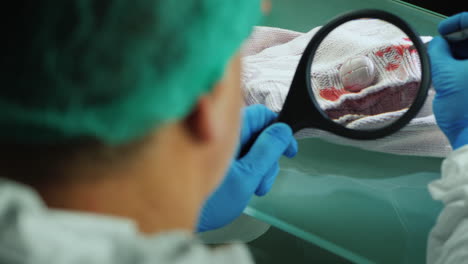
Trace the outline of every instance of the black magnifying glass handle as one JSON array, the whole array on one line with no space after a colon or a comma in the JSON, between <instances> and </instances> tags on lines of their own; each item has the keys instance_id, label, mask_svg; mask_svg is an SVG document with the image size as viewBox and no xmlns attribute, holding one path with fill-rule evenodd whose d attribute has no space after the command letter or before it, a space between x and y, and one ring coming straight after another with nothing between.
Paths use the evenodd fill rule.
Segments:
<instances>
[{"instance_id":1,"label":"black magnifying glass handle","mask_svg":"<svg viewBox=\"0 0 468 264\"><path fill-rule=\"evenodd\" d=\"M467 28L448 34L447 34L443 36L448 42L453 43L457 43L468 40L468 28Z\"/></svg>"}]
</instances>

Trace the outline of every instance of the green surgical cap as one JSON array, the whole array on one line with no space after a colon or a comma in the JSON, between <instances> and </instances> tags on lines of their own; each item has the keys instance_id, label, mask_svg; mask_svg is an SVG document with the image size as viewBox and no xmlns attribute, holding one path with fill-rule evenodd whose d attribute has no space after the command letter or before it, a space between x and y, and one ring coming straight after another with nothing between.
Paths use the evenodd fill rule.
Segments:
<instances>
[{"instance_id":1,"label":"green surgical cap","mask_svg":"<svg viewBox=\"0 0 468 264\"><path fill-rule=\"evenodd\" d=\"M119 144L128 142L144 135L162 123L183 118L190 112L199 97L208 92L221 77L229 60L259 20L261 14L259 0L41 0L17 0L3 8L5 15L0 20L3 34L1 68L2 87L0 91L0 141L5 142L34 143L54 143L81 138L93 138L108 144Z\"/></svg>"}]
</instances>

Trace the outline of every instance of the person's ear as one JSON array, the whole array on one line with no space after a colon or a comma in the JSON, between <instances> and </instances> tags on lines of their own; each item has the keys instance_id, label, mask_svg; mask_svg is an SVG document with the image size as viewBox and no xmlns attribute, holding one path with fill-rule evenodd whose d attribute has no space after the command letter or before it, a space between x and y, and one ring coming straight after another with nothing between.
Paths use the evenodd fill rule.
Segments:
<instances>
[{"instance_id":1,"label":"person's ear","mask_svg":"<svg viewBox=\"0 0 468 264\"><path fill-rule=\"evenodd\" d=\"M217 118L215 106L212 99L209 94L204 96L200 97L197 102L189 116L186 117L185 123L188 133L197 141L204 142L211 141L217 137L219 133L218 129Z\"/></svg>"}]
</instances>

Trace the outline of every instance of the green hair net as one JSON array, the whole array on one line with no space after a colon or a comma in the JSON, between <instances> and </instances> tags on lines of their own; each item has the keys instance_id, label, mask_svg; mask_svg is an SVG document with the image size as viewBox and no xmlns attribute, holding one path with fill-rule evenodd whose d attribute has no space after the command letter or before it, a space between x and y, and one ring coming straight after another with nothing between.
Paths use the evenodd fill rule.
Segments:
<instances>
[{"instance_id":1,"label":"green hair net","mask_svg":"<svg viewBox=\"0 0 468 264\"><path fill-rule=\"evenodd\" d=\"M2 41L3 57L1 61L3 86L0 92L0 140L4 142L39 143L59 142L77 138L94 138L108 144L125 143L141 136L165 122L182 118L188 114L199 96L209 91L215 82L221 78L227 62L250 32L252 27L260 17L260 4L258 0L69 0L16 0L9 9L9 18L1 18L3 32L10 32Z\"/></svg>"}]
</instances>

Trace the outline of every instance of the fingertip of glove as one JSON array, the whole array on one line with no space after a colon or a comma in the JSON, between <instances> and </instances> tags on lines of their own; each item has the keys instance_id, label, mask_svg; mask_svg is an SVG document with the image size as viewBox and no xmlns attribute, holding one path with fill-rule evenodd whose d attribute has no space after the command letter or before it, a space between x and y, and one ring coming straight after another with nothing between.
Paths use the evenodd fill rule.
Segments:
<instances>
[{"instance_id":1,"label":"fingertip of glove","mask_svg":"<svg viewBox=\"0 0 468 264\"><path fill-rule=\"evenodd\" d=\"M439 33L442 34L446 34L454 32L463 28L467 26L468 24L468 12L464 11L456 14L447 18L439 23L438 28Z\"/></svg>"},{"instance_id":2,"label":"fingertip of glove","mask_svg":"<svg viewBox=\"0 0 468 264\"><path fill-rule=\"evenodd\" d=\"M274 138L276 140L271 142L277 142L276 146L284 145L284 152L290 143L292 135L292 131L290 127L287 125L283 123L275 123L266 129L265 132L270 138ZM280 145L277 144L279 143Z\"/></svg>"},{"instance_id":3,"label":"fingertip of glove","mask_svg":"<svg viewBox=\"0 0 468 264\"><path fill-rule=\"evenodd\" d=\"M267 194L267 190L264 189L264 188L260 188L256 190L255 193L256 196L261 197L265 196Z\"/></svg>"},{"instance_id":4,"label":"fingertip of glove","mask_svg":"<svg viewBox=\"0 0 468 264\"><path fill-rule=\"evenodd\" d=\"M269 127L269 128L272 134L279 137L283 137L288 138L286 137L291 137L293 133L292 130L287 124L283 123L276 123Z\"/></svg>"},{"instance_id":5,"label":"fingertip of glove","mask_svg":"<svg viewBox=\"0 0 468 264\"><path fill-rule=\"evenodd\" d=\"M297 155L298 151L298 144L295 138L292 138L290 145L289 145L284 154L286 157L291 158L295 157Z\"/></svg>"},{"instance_id":6,"label":"fingertip of glove","mask_svg":"<svg viewBox=\"0 0 468 264\"><path fill-rule=\"evenodd\" d=\"M299 149L297 140L294 137L292 141L293 149L293 153L292 157L295 157L297 154Z\"/></svg>"},{"instance_id":7,"label":"fingertip of glove","mask_svg":"<svg viewBox=\"0 0 468 264\"><path fill-rule=\"evenodd\" d=\"M263 180L255 192L255 196L256 195L260 197L264 196L271 190L275 179L279 172L279 166L276 166L276 167L272 173L265 179Z\"/></svg>"},{"instance_id":8,"label":"fingertip of glove","mask_svg":"<svg viewBox=\"0 0 468 264\"><path fill-rule=\"evenodd\" d=\"M289 158L293 157L297 154L298 150L298 146L297 142L293 136L293 132L292 130L287 124L283 123L276 123L270 127L271 131L269 133L280 141L285 144L286 149L284 151L283 155L284 155Z\"/></svg>"},{"instance_id":9,"label":"fingertip of glove","mask_svg":"<svg viewBox=\"0 0 468 264\"><path fill-rule=\"evenodd\" d=\"M271 124L271 123L277 118L278 114L274 112L264 105L260 104L256 104L245 107L244 114L244 119L250 117L254 120L258 121L258 123L263 124L263 126Z\"/></svg>"}]
</instances>

